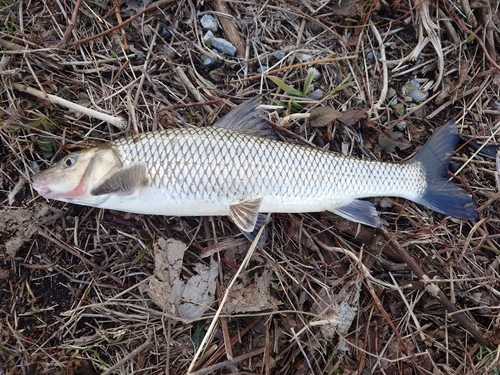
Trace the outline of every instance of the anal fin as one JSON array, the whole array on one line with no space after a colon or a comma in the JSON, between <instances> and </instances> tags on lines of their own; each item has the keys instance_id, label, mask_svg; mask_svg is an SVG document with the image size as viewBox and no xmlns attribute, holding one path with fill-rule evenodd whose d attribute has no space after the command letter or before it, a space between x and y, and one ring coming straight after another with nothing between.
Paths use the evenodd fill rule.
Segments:
<instances>
[{"instance_id":1,"label":"anal fin","mask_svg":"<svg viewBox=\"0 0 500 375\"><path fill-rule=\"evenodd\" d=\"M340 207L335 208L329 210L336 214L348 220L364 224L373 227L380 227L382 223L373 203L368 201L358 200L354 200L347 205Z\"/></svg>"},{"instance_id":2,"label":"anal fin","mask_svg":"<svg viewBox=\"0 0 500 375\"><path fill-rule=\"evenodd\" d=\"M147 168L145 163L137 163L118 169L108 176L104 177L96 186L91 189L90 194L94 196L109 194L129 195L133 194L136 188L146 183L147 177Z\"/></svg>"}]
</instances>

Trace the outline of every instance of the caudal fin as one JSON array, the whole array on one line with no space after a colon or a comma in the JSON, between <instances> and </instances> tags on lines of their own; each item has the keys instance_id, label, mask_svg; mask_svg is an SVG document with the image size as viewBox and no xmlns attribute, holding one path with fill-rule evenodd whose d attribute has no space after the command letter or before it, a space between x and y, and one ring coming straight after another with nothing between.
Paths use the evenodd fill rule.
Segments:
<instances>
[{"instance_id":1,"label":"caudal fin","mask_svg":"<svg viewBox=\"0 0 500 375\"><path fill-rule=\"evenodd\" d=\"M476 205L471 196L464 190L449 180L449 176L447 170L454 147L459 139L457 126L454 121L448 121L437 130L414 158L409 162L415 162L420 163L424 171L427 186L425 191L419 199L415 199L416 202L446 215L468 220L475 219L477 215Z\"/></svg>"}]
</instances>

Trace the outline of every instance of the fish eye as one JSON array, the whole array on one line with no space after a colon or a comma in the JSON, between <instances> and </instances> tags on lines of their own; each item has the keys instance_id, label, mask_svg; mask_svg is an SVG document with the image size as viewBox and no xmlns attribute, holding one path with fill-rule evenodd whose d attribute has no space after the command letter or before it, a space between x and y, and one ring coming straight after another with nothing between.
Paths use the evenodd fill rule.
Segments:
<instances>
[{"instance_id":1,"label":"fish eye","mask_svg":"<svg viewBox=\"0 0 500 375\"><path fill-rule=\"evenodd\" d=\"M63 159L63 163L66 167L70 167L74 165L76 163L77 159L78 158L74 155L68 155Z\"/></svg>"}]
</instances>

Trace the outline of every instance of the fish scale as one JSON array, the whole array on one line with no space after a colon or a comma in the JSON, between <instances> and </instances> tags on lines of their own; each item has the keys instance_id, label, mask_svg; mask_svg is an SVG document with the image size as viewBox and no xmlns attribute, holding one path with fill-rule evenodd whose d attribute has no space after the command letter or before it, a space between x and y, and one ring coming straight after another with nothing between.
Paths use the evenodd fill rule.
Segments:
<instances>
[{"instance_id":1,"label":"fish scale","mask_svg":"<svg viewBox=\"0 0 500 375\"><path fill-rule=\"evenodd\" d=\"M425 176L419 164L393 164L349 158L330 152L288 143L254 137L223 128L213 127L185 129L173 129L140 135L111 142L111 147L125 166L142 161L147 164L149 187L163 191L166 206L170 200L202 201L212 204L229 204L238 196L264 197L261 207L261 212L302 212L302 208L295 208L298 201L301 205L313 205L314 210L331 209L345 203L347 196L351 199L372 196L398 195L410 199L421 194L425 189Z\"/></svg>"}]
</instances>

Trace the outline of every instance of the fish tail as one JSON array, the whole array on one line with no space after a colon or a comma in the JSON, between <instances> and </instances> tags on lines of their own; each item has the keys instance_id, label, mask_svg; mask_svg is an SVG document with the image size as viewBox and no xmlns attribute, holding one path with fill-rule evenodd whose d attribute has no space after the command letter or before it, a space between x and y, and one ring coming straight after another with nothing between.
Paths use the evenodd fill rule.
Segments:
<instances>
[{"instance_id":1,"label":"fish tail","mask_svg":"<svg viewBox=\"0 0 500 375\"><path fill-rule=\"evenodd\" d=\"M424 192L418 199L412 199L416 202L446 215L468 220L476 219L477 215L476 205L472 198L466 191L450 181L447 171L453 150L459 138L458 133L458 129L454 121L448 121L436 131L418 153L410 162L415 162L420 164L425 174L426 187Z\"/></svg>"}]
</instances>

